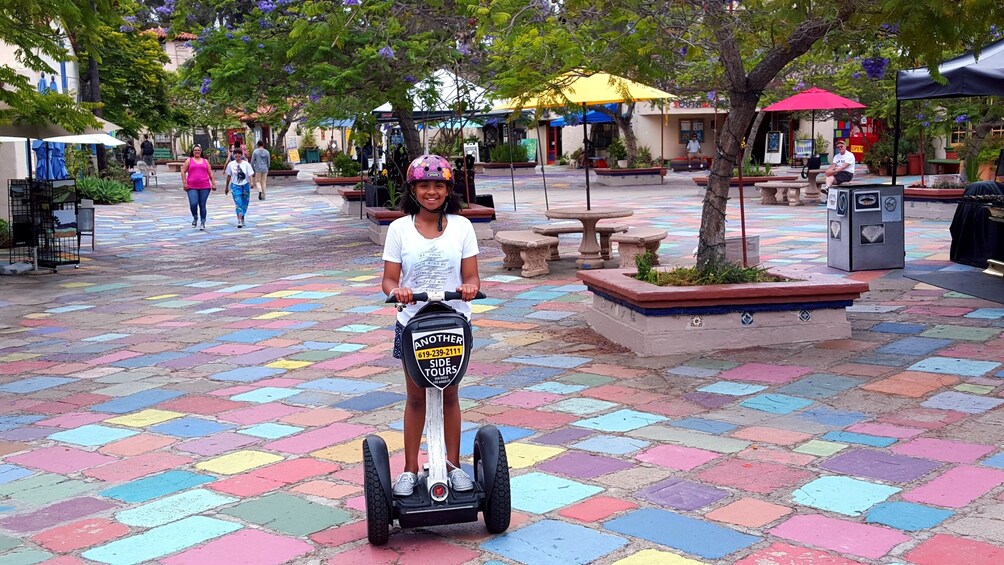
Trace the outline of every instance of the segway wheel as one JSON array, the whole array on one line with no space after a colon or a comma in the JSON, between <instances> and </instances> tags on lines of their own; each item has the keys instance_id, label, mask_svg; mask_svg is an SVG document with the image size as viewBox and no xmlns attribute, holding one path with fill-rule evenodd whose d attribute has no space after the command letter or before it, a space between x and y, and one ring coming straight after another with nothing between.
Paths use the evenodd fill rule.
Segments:
<instances>
[{"instance_id":1,"label":"segway wheel","mask_svg":"<svg viewBox=\"0 0 1004 565\"><path fill-rule=\"evenodd\" d=\"M501 533L507 530L510 524L511 516L511 499L509 470L504 442L500 433L496 429L495 434L498 444L498 458L494 469L483 469L482 460L476 462L475 468L482 473L493 473L495 478L492 482L491 491L487 493L487 501L484 512L484 522L489 533L496 534Z\"/></svg>"},{"instance_id":2,"label":"segway wheel","mask_svg":"<svg viewBox=\"0 0 1004 565\"><path fill-rule=\"evenodd\" d=\"M364 487L367 521L368 541L374 545L383 545L388 541L391 522L390 510L391 506L379 477L377 469L368 442L364 440L363 445L364 473Z\"/></svg>"}]
</instances>

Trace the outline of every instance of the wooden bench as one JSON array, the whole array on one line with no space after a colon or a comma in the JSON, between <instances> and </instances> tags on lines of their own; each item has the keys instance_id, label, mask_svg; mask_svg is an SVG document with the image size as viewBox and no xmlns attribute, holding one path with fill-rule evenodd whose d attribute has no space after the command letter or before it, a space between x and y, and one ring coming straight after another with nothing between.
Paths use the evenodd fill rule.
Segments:
<instances>
[{"instance_id":1,"label":"wooden bench","mask_svg":"<svg viewBox=\"0 0 1004 565\"><path fill-rule=\"evenodd\" d=\"M799 192L803 189L806 189L806 195L808 198L808 190L809 183L800 181L768 181L756 183L753 185L761 191L761 204L767 205L782 204L786 202L791 206L798 206L802 204ZM777 198L777 191L780 191L781 199Z\"/></svg>"},{"instance_id":2,"label":"wooden bench","mask_svg":"<svg viewBox=\"0 0 1004 565\"><path fill-rule=\"evenodd\" d=\"M169 172L181 172L182 167L185 162L179 161L172 161L166 163L166 167Z\"/></svg>"},{"instance_id":3,"label":"wooden bench","mask_svg":"<svg viewBox=\"0 0 1004 565\"><path fill-rule=\"evenodd\" d=\"M503 231L496 233L495 238L500 244L504 253L503 266L508 270L521 267L521 276L528 278L549 274L549 268L547 263L552 247L556 248L558 244L558 237L537 234L531 231Z\"/></svg>"},{"instance_id":4,"label":"wooden bench","mask_svg":"<svg viewBox=\"0 0 1004 565\"><path fill-rule=\"evenodd\" d=\"M554 236L576 233L580 234L584 231L582 222L568 221L566 222L556 222L538 225L531 228L533 232L541 235ZM613 233L624 232L628 230L628 225L618 224L601 223L595 227L600 239L601 255L604 260L609 260L611 256L610 238ZM555 245L548 260L559 260L560 256L557 245Z\"/></svg>"},{"instance_id":5,"label":"wooden bench","mask_svg":"<svg viewBox=\"0 0 1004 565\"><path fill-rule=\"evenodd\" d=\"M620 259L619 268L634 268L636 257L650 251L657 255L654 264L659 264L658 257L658 249L660 244L668 235L666 231L653 228L633 228L624 233L618 233L611 236L611 241L617 243Z\"/></svg>"}]
</instances>

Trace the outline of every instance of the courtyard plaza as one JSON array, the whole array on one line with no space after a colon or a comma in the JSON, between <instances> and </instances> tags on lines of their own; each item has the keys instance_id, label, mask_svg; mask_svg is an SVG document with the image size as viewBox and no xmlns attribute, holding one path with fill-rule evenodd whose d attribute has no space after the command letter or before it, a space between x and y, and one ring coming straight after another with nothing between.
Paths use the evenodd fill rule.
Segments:
<instances>
[{"instance_id":1,"label":"courtyard plaza","mask_svg":"<svg viewBox=\"0 0 1004 565\"><path fill-rule=\"evenodd\" d=\"M383 303L381 248L368 241L366 221L339 215L340 198L317 195L305 173L298 181L271 181L266 202L252 200L245 229L237 229L231 200L218 191L210 197L207 231L194 230L177 174L167 174L128 204L98 207L95 252L85 242L80 269L0 278L0 564L402 563L801 564L998 564L1004 562L1004 338L1004 306L911 281L900 271L842 272L826 267L825 206L762 206L755 197L745 200L747 233L759 236L762 262L867 281L872 289L849 309L851 339L642 358L597 336L583 320L591 295L575 276L575 236L562 238L562 256L547 276L525 279L501 267L502 253L494 241L479 241L484 300L474 303L475 351L460 392L464 422L461 457L469 469L474 430L484 422L497 425L506 441L512 480L513 523L505 535L487 535L482 522L394 532L385 548L368 545L362 489L361 437L373 432L386 438L394 476L402 468L403 375L391 351L395 311ZM671 173L663 186L592 188L592 206L630 206L635 212L625 223L668 231L660 250L663 264L693 264L703 197L687 173ZM950 205L907 204L906 270L967 269L948 262ZM526 229L545 220L541 178L516 177L516 210L508 178L477 177L477 191L495 196L498 230ZM549 206L584 205L583 172L547 169ZM728 236L739 236L738 201L729 202Z\"/></svg>"}]
</instances>

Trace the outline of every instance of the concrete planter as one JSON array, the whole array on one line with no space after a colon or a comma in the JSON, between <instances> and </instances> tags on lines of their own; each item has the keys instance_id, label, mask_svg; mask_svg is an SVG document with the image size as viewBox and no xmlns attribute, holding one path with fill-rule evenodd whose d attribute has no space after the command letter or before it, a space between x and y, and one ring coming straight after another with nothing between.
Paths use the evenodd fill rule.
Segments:
<instances>
[{"instance_id":1,"label":"concrete planter","mask_svg":"<svg viewBox=\"0 0 1004 565\"><path fill-rule=\"evenodd\" d=\"M339 188L353 187L358 183L363 181L363 178L358 176L352 177L336 177L314 176L312 180L317 187L317 194L330 195L339 194Z\"/></svg>"},{"instance_id":2,"label":"concrete planter","mask_svg":"<svg viewBox=\"0 0 1004 565\"><path fill-rule=\"evenodd\" d=\"M295 180L297 177L299 171L292 169L273 169L268 172L268 180Z\"/></svg>"},{"instance_id":3,"label":"concrete planter","mask_svg":"<svg viewBox=\"0 0 1004 565\"><path fill-rule=\"evenodd\" d=\"M595 332L643 356L682 354L800 342L812 342L851 337L851 328L845 309L870 288L866 283L828 276L810 276L808 280L790 280L785 282L687 287L661 287L632 278L633 270L604 270L579 271L577 275L593 293L593 301L586 313L586 319ZM805 278L805 274L771 268L774 275Z\"/></svg>"},{"instance_id":4,"label":"concrete planter","mask_svg":"<svg viewBox=\"0 0 1004 565\"><path fill-rule=\"evenodd\" d=\"M395 220L405 215L401 210L389 210L385 208L365 207L366 217L369 223L369 234L371 241L379 245L383 245L385 241L388 227ZM494 225L492 218L495 213L493 208L472 203L468 208L461 209L460 214L472 222L478 240L490 240L494 238Z\"/></svg>"},{"instance_id":5,"label":"concrete planter","mask_svg":"<svg viewBox=\"0 0 1004 565\"><path fill-rule=\"evenodd\" d=\"M533 162L519 162L515 163L481 163L480 166L483 167L483 175L492 177L515 175L513 176L533 176L537 174L537 163Z\"/></svg>"},{"instance_id":6,"label":"concrete planter","mask_svg":"<svg viewBox=\"0 0 1004 565\"><path fill-rule=\"evenodd\" d=\"M350 217L361 218L363 205L365 198L365 194L363 190L351 188L340 188L336 189L338 194L342 198L343 202L340 211L340 215Z\"/></svg>"},{"instance_id":7,"label":"concrete planter","mask_svg":"<svg viewBox=\"0 0 1004 565\"><path fill-rule=\"evenodd\" d=\"M666 169L661 167L649 167L645 168L621 168L617 169L607 168L592 169L596 176L595 182L602 185L611 186L646 185L662 184Z\"/></svg>"}]
</instances>

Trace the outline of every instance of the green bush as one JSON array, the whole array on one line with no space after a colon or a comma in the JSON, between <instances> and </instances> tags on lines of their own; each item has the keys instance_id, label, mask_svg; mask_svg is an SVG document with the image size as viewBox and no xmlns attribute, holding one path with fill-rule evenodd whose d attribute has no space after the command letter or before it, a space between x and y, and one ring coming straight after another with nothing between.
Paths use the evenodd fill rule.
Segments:
<instances>
[{"instance_id":1,"label":"green bush","mask_svg":"<svg viewBox=\"0 0 1004 565\"><path fill-rule=\"evenodd\" d=\"M625 160L627 157L627 150L623 143L619 137L614 137L607 148L609 159L615 163L610 164L616 168L616 160Z\"/></svg>"},{"instance_id":2,"label":"green bush","mask_svg":"<svg viewBox=\"0 0 1004 565\"><path fill-rule=\"evenodd\" d=\"M328 171L327 177L349 177L358 176L361 171L361 164L357 161L353 160L350 156L344 153L338 153L327 163Z\"/></svg>"},{"instance_id":3,"label":"green bush","mask_svg":"<svg viewBox=\"0 0 1004 565\"><path fill-rule=\"evenodd\" d=\"M114 204L128 202L132 202L132 190L131 186L115 180L91 177L85 177L77 181L77 190L80 198L93 200L97 204Z\"/></svg>"},{"instance_id":4,"label":"green bush","mask_svg":"<svg viewBox=\"0 0 1004 565\"><path fill-rule=\"evenodd\" d=\"M758 283L769 282L781 282L787 279L769 274L764 267L744 267L737 263L731 263L723 260L710 264L705 271L701 271L694 267L680 267L667 271L656 271L652 267L656 258L655 254L650 251L636 258L636 266L638 270L634 278L660 286L696 286L720 284Z\"/></svg>"},{"instance_id":5,"label":"green bush","mask_svg":"<svg viewBox=\"0 0 1004 565\"><path fill-rule=\"evenodd\" d=\"M5 219L0 219L0 248L9 248L11 243L11 236L9 223Z\"/></svg>"},{"instance_id":6,"label":"green bush","mask_svg":"<svg viewBox=\"0 0 1004 565\"><path fill-rule=\"evenodd\" d=\"M286 162L285 157L279 153L275 152L270 152L270 162L269 166L270 170L291 170L292 166Z\"/></svg>"},{"instance_id":7,"label":"green bush","mask_svg":"<svg viewBox=\"0 0 1004 565\"><path fill-rule=\"evenodd\" d=\"M524 145L515 143L511 146L504 143L494 147L490 153L490 158L491 162L500 163L504 163L529 162L528 148Z\"/></svg>"}]
</instances>

